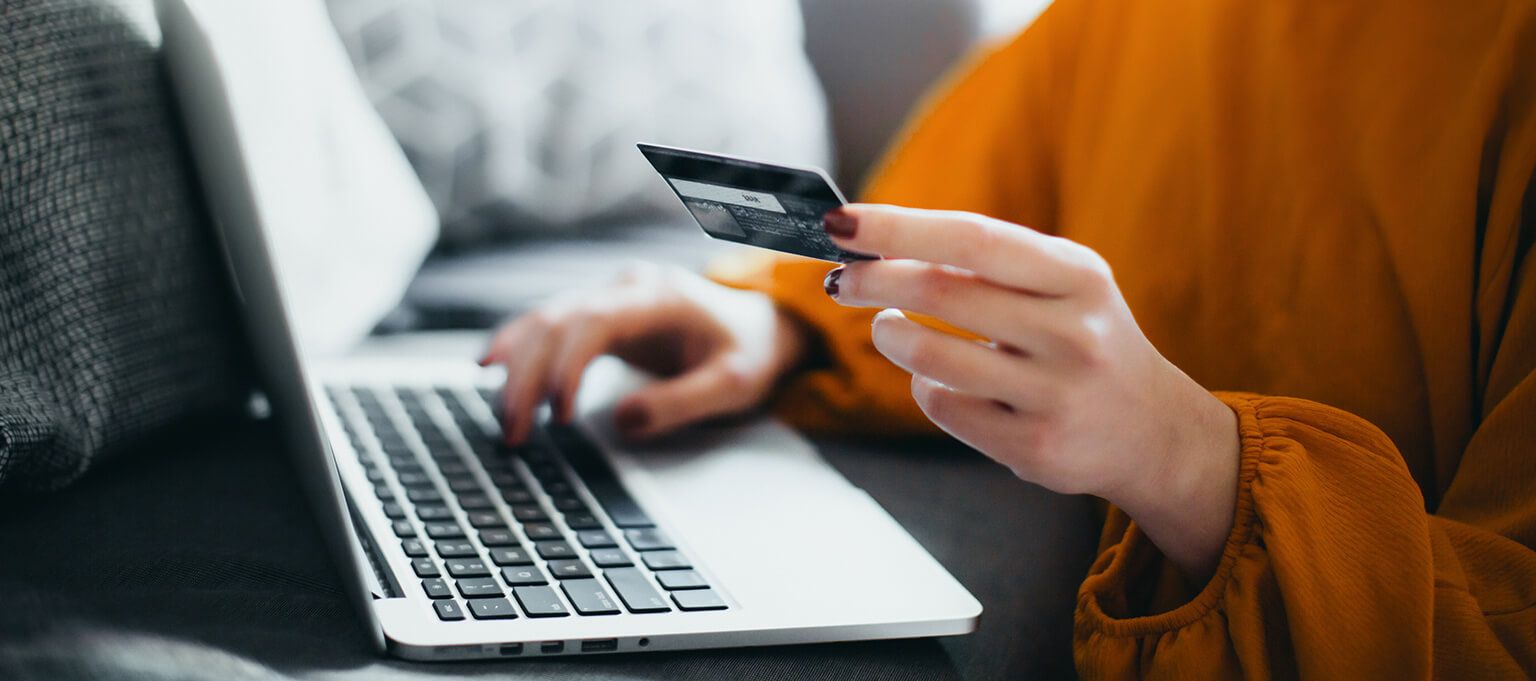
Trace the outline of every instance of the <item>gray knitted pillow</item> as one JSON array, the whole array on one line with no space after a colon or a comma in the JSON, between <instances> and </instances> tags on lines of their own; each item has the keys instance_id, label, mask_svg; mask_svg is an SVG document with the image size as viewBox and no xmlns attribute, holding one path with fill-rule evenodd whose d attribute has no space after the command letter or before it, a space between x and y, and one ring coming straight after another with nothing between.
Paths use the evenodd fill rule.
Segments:
<instances>
[{"instance_id":1,"label":"gray knitted pillow","mask_svg":"<svg viewBox=\"0 0 1536 681\"><path fill-rule=\"evenodd\" d=\"M101 0L5 0L0 5L0 493L60 488L95 462L195 413L234 413L247 392L243 347L229 305L230 297L194 181L155 44L112 3Z\"/></svg>"}]
</instances>

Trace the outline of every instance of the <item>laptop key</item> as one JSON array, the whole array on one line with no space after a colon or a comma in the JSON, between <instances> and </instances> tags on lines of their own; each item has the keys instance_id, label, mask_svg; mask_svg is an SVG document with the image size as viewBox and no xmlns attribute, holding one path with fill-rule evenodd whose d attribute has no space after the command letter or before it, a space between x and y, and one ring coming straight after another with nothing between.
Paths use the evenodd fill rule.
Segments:
<instances>
[{"instance_id":1,"label":"laptop key","mask_svg":"<svg viewBox=\"0 0 1536 681\"><path fill-rule=\"evenodd\" d=\"M513 532L507 529L488 529L480 532L479 535L482 543L488 547L511 546L519 545L519 540Z\"/></svg>"},{"instance_id":2,"label":"laptop key","mask_svg":"<svg viewBox=\"0 0 1536 681\"><path fill-rule=\"evenodd\" d=\"M431 577L439 577L441 574L436 566L435 562L430 558L419 558L413 559L412 564L413 570L418 577L426 578Z\"/></svg>"},{"instance_id":3,"label":"laptop key","mask_svg":"<svg viewBox=\"0 0 1536 681\"><path fill-rule=\"evenodd\" d=\"M628 567L634 565L622 550L615 548L613 549L596 549L591 551L589 555L595 564L599 567Z\"/></svg>"},{"instance_id":4,"label":"laptop key","mask_svg":"<svg viewBox=\"0 0 1536 681\"><path fill-rule=\"evenodd\" d=\"M440 502L443 498L440 492L434 488L412 488L407 490L407 496L413 503L429 503Z\"/></svg>"},{"instance_id":5,"label":"laptop key","mask_svg":"<svg viewBox=\"0 0 1536 681\"><path fill-rule=\"evenodd\" d=\"M449 574L455 578L472 577L490 577L490 571L480 559L446 559L445 565Z\"/></svg>"},{"instance_id":6,"label":"laptop key","mask_svg":"<svg viewBox=\"0 0 1536 681\"><path fill-rule=\"evenodd\" d=\"M491 474L491 482L498 488L504 490L508 490L522 486L520 479L513 473L509 470L499 470Z\"/></svg>"},{"instance_id":7,"label":"laptop key","mask_svg":"<svg viewBox=\"0 0 1536 681\"><path fill-rule=\"evenodd\" d=\"M448 621L457 621L465 619L464 613L456 601L452 600L438 600L433 603L434 609L441 620Z\"/></svg>"},{"instance_id":8,"label":"laptop key","mask_svg":"<svg viewBox=\"0 0 1536 681\"><path fill-rule=\"evenodd\" d=\"M499 566L526 565L533 565L532 558L525 549L519 546L514 548L492 548L490 551L490 556L493 563Z\"/></svg>"},{"instance_id":9,"label":"laptop key","mask_svg":"<svg viewBox=\"0 0 1536 681\"><path fill-rule=\"evenodd\" d=\"M448 585L443 579L437 578L422 579L422 587L429 598L435 599L452 598L452 592Z\"/></svg>"},{"instance_id":10,"label":"laptop key","mask_svg":"<svg viewBox=\"0 0 1536 681\"><path fill-rule=\"evenodd\" d=\"M572 496L562 496L553 498L553 506L558 510L562 512L589 512L587 505L579 498Z\"/></svg>"},{"instance_id":11,"label":"laptop key","mask_svg":"<svg viewBox=\"0 0 1536 681\"><path fill-rule=\"evenodd\" d=\"M415 508L417 517L426 522L445 520L453 518L453 512L445 506L441 505L420 505Z\"/></svg>"},{"instance_id":12,"label":"laptop key","mask_svg":"<svg viewBox=\"0 0 1536 681\"><path fill-rule=\"evenodd\" d=\"M404 538L414 537L417 533L414 527L408 520L394 520L392 526L393 530L397 537Z\"/></svg>"},{"instance_id":13,"label":"laptop key","mask_svg":"<svg viewBox=\"0 0 1536 681\"><path fill-rule=\"evenodd\" d=\"M501 572L503 580L510 586L515 587L519 586L544 585L548 582L543 573L535 566L530 565L526 566L515 566L503 567Z\"/></svg>"},{"instance_id":14,"label":"laptop key","mask_svg":"<svg viewBox=\"0 0 1536 681\"><path fill-rule=\"evenodd\" d=\"M476 528L494 528L504 525L500 515L493 511L475 511L468 513L469 524Z\"/></svg>"},{"instance_id":15,"label":"laptop key","mask_svg":"<svg viewBox=\"0 0 1536 681\"><path fill-rule=\"evenodd\" d=\"M386 516L393 520L397 520L405 518L406 514L402 505L397 502L387 502L383 504L383 509Z\"/></svg>"},{"instance_id":16,"label":"laptop key","mask_svg":"<svg viewBox=\"0 0 1536 681\"><path fill-rule=\"evenodd\" d=\"M520 505L513 508L513 515L519 522L535 522L544 521L549 518L542 508L532 505Z\"/></svg>"},{"instance_id":17,"label":"laptop key","mask_svg":"<svg viewBox=\"0 0 1536 681\"><path fill-rule=\"evenodd\" d=\"M470 612L477 619L514 619L518 616L515 609L506 598L487 598L485 599L476 599L469 601Z\"/></svg>"},{"instance_id":18,"label":"laptop key","mask_svg":"<svg viewBox=\"0 0 1536 681\"><path fill-rule=\"evenodd\" d=\"M396 497L393 491L388 487L384 485L380 485L375 488L377 498L382 502L386 503L395 501Z\"/></svg>"},{"instance_id":19,"label":"laptop key","mask_svg":"<svg viewBox=\"0 0 1536 681\"><path fill-rule=\"evenodd\" d=\"M455 539L465 537L465 532L457 523L449 522L440 522L438 523L427 523L425 526L427 535L431 538L436 539Z\"/></svg>"},{"instance_id":20,"label":"laptop key","mask_svg":"<svg viewBox=\"0 0 1536 681\"><path fill-rule=\"evenodd\" d=\"M500 587L493 578L473 578L457 580L456 585L459 592L465 599L499 597L503 595Z\"/></svg>"},{"instance_id":21,"label":"laptop key","mask_svg":"<svg viewBox=\"0 0 1536 681\"><path fill-rule=\"evenodd\" d=\"M522 488L503 489L502 495L504 500L509 504L515 505L524 504L530 504L535 502L535 497L529 490Z\"/></svg>"},{"instance_id":22,"label":"laptop key","mask_svg":"<svg viewBox=\"0 0 1536 681\"><path fill-rule=\"evenodd\" d=\"M656 573L656 579L665 590L684 590L706 588L708 585L701 575L692 570L676 570Z\"/></svg>"},{"instance_id":23,"label":"laptop key","mask_svg":"<svg viewBox=\"0 0 1536 681\"><path fill-rule=\"evenodd\" d=\"M674 548L670 541L665 535L655 528L640 528L636 529L626 529L624 533L631 546L638 551L665 550Z\"/></svg>"},{"instance_id":24,"label":"laptop key","mask_svg":"<svg viewBox=\"0 0 1536 681\"><path fill-rule=\"evenodd\" d=\"M523 586L513 589L513 593L525 612L531 617L557 617L568 616L568 612L552 589L547 586Z\"/></svg>"},{"instance_id":25,"label":"laptop key","mask_svg":"<svg viewBox=\"0 0 1536 681\"><path fill-rule=\"evenodd\" d=\"M465 541L441 541L435 543L435 548L438 554L442 558L454 558L473 557L477 555L476 549L472 543Z\"/></svg>"},{"instance_id":26,"label":"laptop key","mask_svg":"<svg viewBox=\"0 0 1536 681\"><path fill-rule=\"evenodd\" d=\"M475 493L471 494L463 494L458 496L459 505L466 510L481 510L494 508L494 504L489 497L483 494Z\"/></svg>"},{"instance_id":27,"label":"laptop key","mask_svg":"<svg viewBox=\"0 0 1536 681\"><path fill-rule=\"evenodd\" d=\"M630 611L638 613L666 612L671 610L665 599L645 578L644 574L636 568L618 568L604 571L605 577L614 588Z\"/></svg>"},{"instance_id":28,"label":"laptop key","mask_svg":"<svg viewBox=\"0 0 1536 681\"><path fill-rule=\"evenodd\" d=\"M713 590L707 589L676 591L671 593L671 597L681 610L686 611L718 610L727 608L726 603Z\"/></svg>"},{"instance_id":29,"label":"laptop key","mask_svg":"<svg viewBox=\"0 0 1536 681\"><path fill-rule=\"evenodd\" d=\"M548 562L547 566L551 574L556 578L561 580L583 578L590 578L592 573L581 560L553 560Z\"/></svg>"},{"instance_id":30,"label":"laptop key","mask_svg":"<svg viewBox=\"0 0 1536 681\"><path fill-rule=\"evenodd\" d=\"M599 530L578 531L577 536L579 542L583 547L591 549L598 548L611 548L617 546L616 542L606 532Z\"/></svg>"},{"instance_id":31,"label":"laptop key","mask_svg":"<svg viewBox=\"0 0 1536 681\"><path fill-rule=\"evenodd\" d=\"M549 560L574 558L577 554L570 545L563 541L543 541L534 543L536 550L540 557Z\"/></svg>"},{"instance_id":32,"label":"laptop key","mask_svg":"<svg viewBox=\"0 0 1536 681\"><path fill-rule=\"evenodd\" d=\"M398 476L401 486L408 488L427 488L431 487L433 483L431 478L424 471L417 471L413 472L400 472Z\"/></svg>"},{"instance_id":33,"label":"laptop key","mask_svg":"<svg viewBox=\"0 0 1536 681\"><path fill-rule=\"evenodd\" d=\"M620 612L617 605L597 580L588 578L565 581L561 585L562 589L570 600L578 613L582 615L612 615Z\"/></svg>"},{"instance_id":34,"label":"laptop key","mask_svg":"<svg viewBox=\"0 0 1536 681\"><path fill-rule=\"evenodd\" d=\"M428 556L428 552L426 546L420 539L414 538L411 538L402 540L402 548L405 554L409 557L415 558Z\"/></svg>"},{"instance_id":35,"label":"laptop key","mask_svg":"<svg viewBox=\"0 0 1536 681\"><path fill-rule=\"evenodd\" d=\"M598 529L602 528L602 524L595 516L590 513L565 514L564 519L567 526L574 530Z\"/></svg>"},{"instance_id":36,"label":"laptop key","mask_svg":"<svg viewBox=\"0 0 1536 681\"><path fill-rule=\"evenodd\" d=\"M470 493L479 492L481 488L478 481L475 478L467 476L458 476L448 479L448 485L451 490L457 493Z\"/></svg>"},{"instance_id":37,"label":"laptop key","mask_svg":"<svg viewBox=\"0 0 1536 681\"><path fill-rule=\"evenodd\" d=\"M660 571L692 568L691 563L681 553L674 550L641 553L641 559L648 568L654 571Z\"/></svg>"},{"instance_id":38,"label":"laptop key","mask_svg":"<svg viewBox=\"0 0 1536 681\"><path fill-rule=\"evenodd\" d=\"M530 539L536 541L562 538L563 534L554 525L546 523L530 523L523 526L524 531Z\"/></svg>"}]
</instances>

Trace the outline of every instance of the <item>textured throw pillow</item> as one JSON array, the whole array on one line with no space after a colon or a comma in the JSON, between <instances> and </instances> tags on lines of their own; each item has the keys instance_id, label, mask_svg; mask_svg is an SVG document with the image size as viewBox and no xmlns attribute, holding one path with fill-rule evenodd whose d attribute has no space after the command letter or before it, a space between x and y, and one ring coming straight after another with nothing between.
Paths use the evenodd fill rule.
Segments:
<instances>
[{"instance_id":1,"label":"textured throw pillow","mask_svg":"<svg viewBox=\"0 0 1536 681\"><path fill-rule=\"evenodd\" d=\"M0 491L56 489L77 477L94 462L195 413L236 413L250 386L242 364L245 354L229 305L230 297L180 136L170 94L153 41L112 3L99 0L6 0L0 7Z\"/></svg>"},{"instance_id":2,"label":"textured throw pillow","mask_svg":"<svg viewBox=\"0 0 1536 681\"><path fill-rule=\"evenodd\" d=\"M333 18L374 103L403 146L444 219L444 240L460 244L489 235L571 228L601 222L678 214L676 203L633 146L638 141L650 141L807 164L827 165L829 155L825 100L803 49L803 25L797 0L582 0L328 0Z\"/></svg>"}]
</instances>

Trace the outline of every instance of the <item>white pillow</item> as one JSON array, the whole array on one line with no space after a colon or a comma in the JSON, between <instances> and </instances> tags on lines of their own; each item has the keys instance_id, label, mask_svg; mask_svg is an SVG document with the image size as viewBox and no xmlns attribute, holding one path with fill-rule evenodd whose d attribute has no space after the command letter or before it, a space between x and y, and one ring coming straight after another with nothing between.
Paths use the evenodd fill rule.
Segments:
<instances>
[{"instance_id":1,"label":"white pillow","mask_svg":"<svg viewBox=\"0 0 1536 681\"><path fill-rule=\"evenodd\" d=\"M444 238L461 242L489 234L566 228L614 219L677 214L676 202L633 146L648 141L806 164L826 165L830 157L825 99L803 48L803 27L798 0L328 0L332 15L369 94L412 161L444 219Z\"/></svg>"}]
</instances>

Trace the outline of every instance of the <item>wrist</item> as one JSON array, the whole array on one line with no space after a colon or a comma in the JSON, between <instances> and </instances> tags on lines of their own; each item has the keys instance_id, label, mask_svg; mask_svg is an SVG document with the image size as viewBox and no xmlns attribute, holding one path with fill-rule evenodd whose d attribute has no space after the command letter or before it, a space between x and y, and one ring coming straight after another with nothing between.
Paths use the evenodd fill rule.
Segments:
<instances>
[{"instance_id":1,"label":"wrist","mask_svg":"<svg viewBox=\"0 0 1536 681\"><path fill-rule=\"evenodd\" d=\"M1236 415L1227 405L1179 373L1193 387L1179 417L1169 419L1170 427L1146 475L1106 498L1126 512L1170 561L1177 565L1187 578L1198 583L1207 580L1215 569L1232 528L1237 495L1240 446Z\"/></svg>"}]
</instances>

